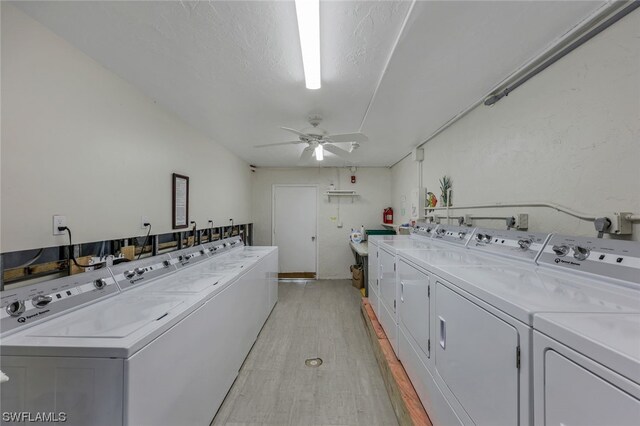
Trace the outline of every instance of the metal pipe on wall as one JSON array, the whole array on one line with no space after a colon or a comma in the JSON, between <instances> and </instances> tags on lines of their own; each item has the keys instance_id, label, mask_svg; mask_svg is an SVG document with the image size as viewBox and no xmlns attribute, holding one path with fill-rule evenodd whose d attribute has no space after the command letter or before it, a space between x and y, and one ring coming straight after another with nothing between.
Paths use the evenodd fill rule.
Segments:
<instances>
[{"instance_id":1,"label":"metal pipe on wall","mask_svg":"<svg viewBox=\"0 0 640 426\"><path fill-rule=\"evenodd\" d=\"M539 207L550 208L577 218L587 221L594 221L598 216L581 213L564 206L555 203L535 202L517 202L515 203L506 203L484 204L444 207L429 208L429 210L436 210L460 209L473 209L496 208L530 207Z\"/></svg>"},{"instance_id":2,"label":"metal pipe on wall","mask_svg":"<svg viewBox=\"0 0 640 426\"><path fill-rule=\"evenodd\" d=\"M422 147L471 111L492 97L502 93L509 87L508 94L534 75L539 73L545 69L551 64L557 61L624 17L640 6L640 1L626 0L624 1L610 1L584 21L575 27L545 51L514 72L491 90L487 95L473 103L469 107L452 117L424 140L417 148ZM408 153L388 167L393 167L412 154Z\"/></svg>"}]
</instances>

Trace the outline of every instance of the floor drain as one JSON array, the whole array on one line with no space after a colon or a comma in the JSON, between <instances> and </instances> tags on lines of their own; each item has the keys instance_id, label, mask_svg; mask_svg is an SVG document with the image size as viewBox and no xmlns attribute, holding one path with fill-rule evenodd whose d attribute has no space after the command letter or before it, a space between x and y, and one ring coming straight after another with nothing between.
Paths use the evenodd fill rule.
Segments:
<instances>
[{"instance_id":1,"label":"floor drain","mask_svg":"<svg viewBox=\"0 0 640 426\"><path fill-rule=\"evenodd\" d=\"M305 365L308 367L319 367L323 363L322 359L318 358L313 358L305 360Z\"/></svg>"}]
</instances>

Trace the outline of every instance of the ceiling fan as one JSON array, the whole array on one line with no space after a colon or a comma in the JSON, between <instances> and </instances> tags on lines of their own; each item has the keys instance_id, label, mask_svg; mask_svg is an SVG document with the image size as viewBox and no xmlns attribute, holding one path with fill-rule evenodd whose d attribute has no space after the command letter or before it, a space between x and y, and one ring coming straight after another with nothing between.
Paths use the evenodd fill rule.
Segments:
<instances>
[{"instance_id":1,"label":"ceiling fan","mask_svg":"<svg viewBox=\"0 0 640 426\"><path fill-rule=\"evenodd\" d=\"M342 158L348 159L353 151L359 147L361 143L369 141L367 136L359 132L343 134L330 134L325 130L319 127L323 117L319 115L313 115L308 117L311 127L299 131L291 128L283 127L280 128L297 135L300 140L260 145L256 145L255 148L260 148L293 144L307 144L300 157L300 162L307 162L314 154L317 161L323 161L325 150L334 154ZM338 146L338 144L348 144L345 148Z\"/></svg>"}]
</instances>

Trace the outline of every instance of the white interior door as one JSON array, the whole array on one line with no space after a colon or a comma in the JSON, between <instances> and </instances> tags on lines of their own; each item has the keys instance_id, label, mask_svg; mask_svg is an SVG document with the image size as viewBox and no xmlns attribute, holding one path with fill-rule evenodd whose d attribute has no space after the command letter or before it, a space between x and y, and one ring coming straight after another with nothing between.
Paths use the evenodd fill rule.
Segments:
<instances>
[{"instance_id":1,"label":"white interior door","mask_svg":"<svg viewBox=\"0 0 640 426\"><path fill-rule=\"evenodd\" d=\"M317 242L317 187L306 185L273 185L273 203L272 236L273 245L278 246L279 250L279 263L280 273L309 273L316 274Z\"/></svg>"}]
</instances>

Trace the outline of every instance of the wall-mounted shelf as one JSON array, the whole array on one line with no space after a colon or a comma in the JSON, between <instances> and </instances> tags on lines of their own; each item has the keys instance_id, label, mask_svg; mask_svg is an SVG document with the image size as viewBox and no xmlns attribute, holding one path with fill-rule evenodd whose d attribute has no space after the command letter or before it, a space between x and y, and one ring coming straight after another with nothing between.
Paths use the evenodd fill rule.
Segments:
<instances>
[{"instance_id":1,"label":"wall-mounted shelf","mask_svg":"<svg viewBox=\"0 0 640 426\"><path fill-rule=\"evenodd\" d=\"M351 197L352 202L353 202L355 198L361 196L352 190L329 190L324 193L325 196L327 196L329 201L331 201L331 197Z\"/></svg>"}]
</instances>

